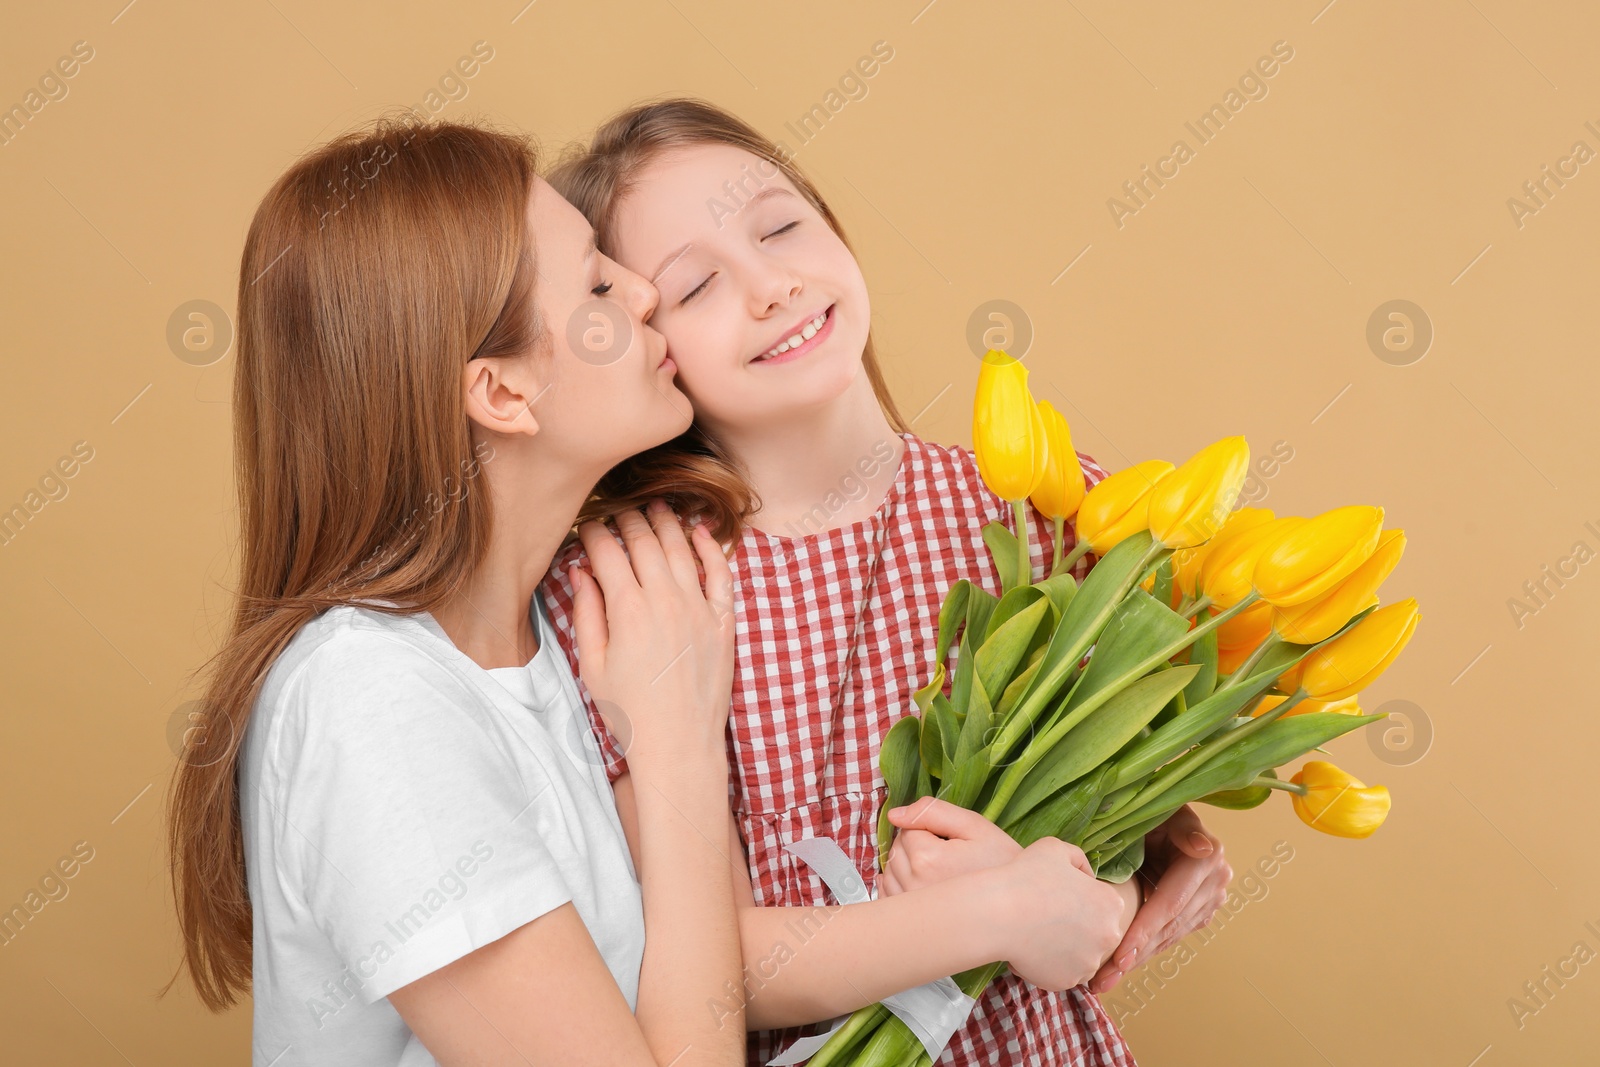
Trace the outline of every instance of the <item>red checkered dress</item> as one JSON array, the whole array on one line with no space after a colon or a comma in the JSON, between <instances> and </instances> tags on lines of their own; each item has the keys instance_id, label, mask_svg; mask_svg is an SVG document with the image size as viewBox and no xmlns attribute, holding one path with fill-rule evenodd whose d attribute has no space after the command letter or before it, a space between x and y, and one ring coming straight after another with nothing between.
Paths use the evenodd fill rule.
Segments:
<instances>
[{"instance_id":1,"label":"red checkered dress","mask_svg":"<svg viewBox=\"0 0 1600 1067\"><path fill-rule=\"evenodd\" d=\"M869 889L876 881L876 818L886 790L877 768L878 744L893 722L915 710L911 695L929 676L941 599L961 577L996 591L1000 585L980 530L991 520L1013 525L1012 508L983 485L971 451L934 445L904 433L906 448L894 484L874 517L818 534L788 538L746 528L730 561L736 588L736 658L729 727L732 766L731 805L747 851L756 902L761 905L807 907L833 903L818 875L781 845L808 836L831 836L854 861ZM1059 1065L1065 1067L1130 1067L1135 1061L1099 1000L1082 985L1058 995L1007 974L991 985L939 1061L942 1065ZM542 588L562 646L577 672L567 565L583 556L576 543L560 554ZM760 1067L795 1039L825 1026L751 1033L748 1048L749 1067ZM612 780L627 770L625 761L580 683ZM834 691L839 687L859 613L863 612L850 676L842 687L829 764L822 768ZM1052 525L1034 511L1035 573L1041 575L1050 556ZM1098 463L1079 453L1090 486L1107 476ZM880 533L883 548L876 580L861 605ZM1093 560L1086 555L1074 572L1081 582Z\"/></svg>"}]
</instances>

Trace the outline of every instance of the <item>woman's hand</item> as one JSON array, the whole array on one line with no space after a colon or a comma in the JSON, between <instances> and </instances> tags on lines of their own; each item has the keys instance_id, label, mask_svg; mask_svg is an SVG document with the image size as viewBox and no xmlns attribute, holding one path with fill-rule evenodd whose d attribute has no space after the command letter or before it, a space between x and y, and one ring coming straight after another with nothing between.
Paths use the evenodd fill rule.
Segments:
<instances>
[{"instance_id":1,"label":"woman's hand","mask_svg":"<svg viewBox=\"0 0 1600 1067\"><path fill-rule=\"evenodd\" d=\"M1013 860L1024 850L1011 836L981 814L929 796L906 806L889 809L888 820L899 829L885 866L878 879L879 897L887 897L943 881L955 876L1004 865Z\"/></svg>"},{"instance_id":2,"label":"woman's hand","mask_svg":"<svg viewBox=\"0 0 1600 1067\"><path fill-rule=\"evenodd\" d=\"M1147 897L1117 948L1095 976L1089 988L1098 994L1111 990L1128 970L1168 949L1194 930L1207 926L1224 900L1234 872L1225 859L1222 842L1204 829L1199 817L1188 804L1146 835L1146 861L1134 877L1143 880Z\"/></svg>"},{"instance_id":3,"label":"woman's hand","mask_svg":"<svg viewBox=\"0 0 1600 1067\"><path fill-rule=\"evenodd\" d=\"M651 501L649 522L635 509L615 516L626 552L600 522L588 522L578 529L594 574L574 566L574 627L582 676L613 735L624 745L634 770L675 770L684 760L697 768L705 756L725 753L724 737L732 682L734 625L731 573L720 546L702 524L687 539L675 513L661 501ZM703 590L696 560L705 571Z\"/></svg>"}]
</instances>

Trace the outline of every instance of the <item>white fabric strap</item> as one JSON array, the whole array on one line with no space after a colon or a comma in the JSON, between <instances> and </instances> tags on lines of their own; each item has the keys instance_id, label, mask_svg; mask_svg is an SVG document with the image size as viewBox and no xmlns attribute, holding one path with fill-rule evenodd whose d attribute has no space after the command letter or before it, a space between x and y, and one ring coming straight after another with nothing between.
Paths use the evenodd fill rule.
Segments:
<instances>
[{"instance_id":1,"label":"white fabric strap","mask_svg":"<svg viewBox=\"0 0 1600 1067\"><path fill-rule=\"evenodd\" d=\"M963 1026L977 1002L965 994L951 978L946 977L885 998L882 1003L916 1035L933 1061L937 1062L954 1033ZM811 837L787 843L783 846L809 865L841 904L863 903L876 897L868 892L854 864L833 839L824 837ZM810 1058L848 1021L849 1015L837 1018L826 1033L800 1039L783 1052L768 1061L768 1067L789 1067Z\"/></svg>"}]
</instances>

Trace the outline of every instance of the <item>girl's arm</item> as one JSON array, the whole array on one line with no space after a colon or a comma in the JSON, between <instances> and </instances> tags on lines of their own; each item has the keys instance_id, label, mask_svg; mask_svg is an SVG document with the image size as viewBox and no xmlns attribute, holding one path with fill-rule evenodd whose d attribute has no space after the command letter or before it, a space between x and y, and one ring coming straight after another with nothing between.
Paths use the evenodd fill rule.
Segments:
<instances>
[{"instance_id":1,"label":"girl's arm","mask_svg":"<svg viewBox=\"0 0 1600 1067\"><path fill-rule=\"evenodd\" d=\"M1011 841L1015 854L1007 862L955 876L914 891L849 906L786 907L756 905L742 844L729 818L727 855L737 899L744 968L743 988L749 991L745 1023L753 1031L826 1021L920 984L999 960L1009 960L1013 970L1046 989L1068 989L1089 978L1117 944L1132 917L1125 896L1137 888L1117 887L1094 880L1080 850L1052 838L1024 850ZM624 774L614 783L619 813L630 841L636 836L632 774ZM737 1003L731 995L717 1002L731 1008Z\"/></svg>"}]
</instances>

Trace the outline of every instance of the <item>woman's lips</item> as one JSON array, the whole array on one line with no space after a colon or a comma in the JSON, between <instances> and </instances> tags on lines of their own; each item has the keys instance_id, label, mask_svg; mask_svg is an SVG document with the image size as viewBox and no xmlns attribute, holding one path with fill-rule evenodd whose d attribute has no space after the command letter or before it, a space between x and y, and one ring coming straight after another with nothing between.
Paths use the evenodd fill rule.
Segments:
<instances>
[{"instance_id":1,"label":"woman's lips","mask_svg":"<svg viewBox=\"0 0 1600 1067\"><path fill-rule=\"evenodd\" d=\"M836 304L825 309L825 322L810 339L803 340L801 344L777 355L763 356L752 361L752 365L769 365L785 363L803 357L830 336L834 324Z\"/></svg>"}]
</instances>

